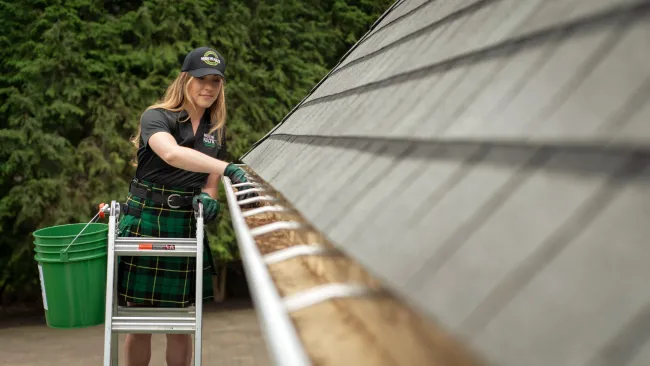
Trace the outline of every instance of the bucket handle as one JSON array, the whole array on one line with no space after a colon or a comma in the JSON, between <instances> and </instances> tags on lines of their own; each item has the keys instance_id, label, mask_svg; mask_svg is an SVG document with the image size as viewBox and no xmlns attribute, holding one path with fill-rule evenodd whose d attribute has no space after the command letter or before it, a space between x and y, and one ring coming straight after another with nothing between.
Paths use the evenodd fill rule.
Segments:
<instances>
[{"instance_id":1,"label":"bucket handle","mask_svg":"<svg viewBox=\"0 0 650 366\"><path fill-rule=\"evenodd\" d=\"M100 210L84 227L76 236L70 243L67 247L60 252L60 258L63 262L68 260L68 255L67 251L74 242L95 219L99 216L102 211Z\"/></svg>"}]
</instances>

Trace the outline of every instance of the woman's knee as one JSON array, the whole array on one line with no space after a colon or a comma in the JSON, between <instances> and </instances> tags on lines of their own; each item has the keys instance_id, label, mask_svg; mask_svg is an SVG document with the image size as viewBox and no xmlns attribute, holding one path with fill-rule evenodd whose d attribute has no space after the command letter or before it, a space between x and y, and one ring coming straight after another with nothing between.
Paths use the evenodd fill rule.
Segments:
<instances>
[{"instance_id":1,"label":"woman's knee","mask_svg":"<svg viewBox=\"0 0 650 366\"><path fill-rule=\"evenodd\" d=\"M132 339L132 341L139 342L150 342L152 338L152 334L136 333L131 333L127 334L127 337Z\"/></svg>"},{"instance_id":2,"label":"woman's knee","mask_svg":"<svg viewBox=\"0 0 650 366\"><path fill-rule=\"evenodd\" d=\"M192 358L192 340L190 335L186 334L167 334L167 348L166 357L167 365L172 366L189 366Z\"/></svg>"},{"instance_id":3,"label":"woman's knee","mask_svg":"<svg viewBox=\"0 0 650 366\"><path fill-rule=\"evenodd\" d=\"M140 333L130 333L126 336L132 340L130 341L141 342L150 342L152 338L152 334ZM127 306L130 307L144 307L144 305L130 302L127 302Z\"/></svg>"},{"instance_id":4,"label":"woman's knee","mask_svg":"<svg viewBox=\"0 0 650 366\"><path fill-rule=\"evenodd\" d=\"M191 343L191 335L187 334L166 334L167 340L169 343L180 344L178 345L182 344L184 345L190 343Z\"/></svg>"}]
</instances>

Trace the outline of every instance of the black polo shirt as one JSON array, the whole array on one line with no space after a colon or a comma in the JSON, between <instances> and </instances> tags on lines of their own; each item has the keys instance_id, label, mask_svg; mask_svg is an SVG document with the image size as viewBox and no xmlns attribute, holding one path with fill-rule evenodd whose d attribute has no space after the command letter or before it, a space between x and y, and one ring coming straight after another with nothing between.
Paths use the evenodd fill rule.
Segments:
<instances>
[{"instance_id":1,"label":"black polo shirt","mask_svg":"<svg viewBox=\"0 0 650 366\"><path fill-rule=\"evenodd\" d=\"M160 184L188 188L201 188L205 186L209 174L188 171L174 167L168 164L155 153L148 144L149 138L155 133L161 131L170 133L175 139L178 145L196 150L220 160L225 160L226 149L225 142L225 130L222 136L222 143L218 142L218 130L209 134L210 126L209 115L207 110L200 122L195 136L190 121L182 122L188 115L186 111L174 112L162 109L151 109L144 112L141 118L141 131L140 146L137 153L138 164L136 172L136 178Z\"/></svg>"}]
</instances>

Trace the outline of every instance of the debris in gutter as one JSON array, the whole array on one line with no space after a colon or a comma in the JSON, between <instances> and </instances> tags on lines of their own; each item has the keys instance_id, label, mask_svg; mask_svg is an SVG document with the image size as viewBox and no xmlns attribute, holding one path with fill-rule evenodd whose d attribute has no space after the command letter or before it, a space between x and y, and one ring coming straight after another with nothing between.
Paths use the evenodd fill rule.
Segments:
<instances>
[{"instance_id":1,"label":"debris in gutter","mask_svg":"<svg viewBox=\"0 0 650 366\"><path fill-rule=\"evenodd\" d=\"M268 265L269 272L281 297L291 296L324 284L351 283L362 284L372 289L383 290L382 296L365 296L331 299L289 313L308 355L314 366L347 365L481 365L476 357L463 343L447 332L443 326L434 323L382 288L381 282L374 278L357 262L339 251L323 234L319 232L294 209L287 212L271 212L244 218L251 230L282 221L291 221L303 224L303 228L296 230L280 230L256 236L256 244L261 254L265 255L293 246L308 244L324 246L334 252L327 255L311 255L299 256ZM263 182L267 195L277 198L277 203L263 202L262 206L279 204L285 207L294 208L289 202L249 168L244 167L257 182Z\"/></svg>"}]
</instances>

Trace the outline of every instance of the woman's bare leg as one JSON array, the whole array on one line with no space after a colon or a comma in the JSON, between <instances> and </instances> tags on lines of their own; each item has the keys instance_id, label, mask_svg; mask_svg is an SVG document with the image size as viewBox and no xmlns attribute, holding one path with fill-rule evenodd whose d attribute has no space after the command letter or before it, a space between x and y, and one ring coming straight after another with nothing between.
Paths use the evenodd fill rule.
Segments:
<instances>
[{"instance_id":1,"label":"woman's bare leg","mask_svg":"<svg viewBox=\"0 0 650 366\"><path fill-rule=\"evenodd\" d=\"M151 342L152 334L129 334L126 335L125 342L125 362L126 366L148 366L151 358ZM128 306L139 306L136 304L128 303Z\"/></svg>"},{"instance_id":2,"label":"woman's bare leg","mask_svg":"<svg viewBox=\"0 0 650 366\"><path fill-rule=\"evenodd\" d=\"M192 358L193 345L191 335L187 334L167 334L167 343L166 356L167 366L190 366Z\"/></svg>"},{"instance_id":3,"label":"woman's bare leg","mask_svg":"<svg viewBox=\"0 0 650 366\"><path fill-rule=\"evenodd\" d=\"M151 334L127 334L125 341L125 354L126 366L148 366L151 358Z\"/></svg>"}]
</instances>

